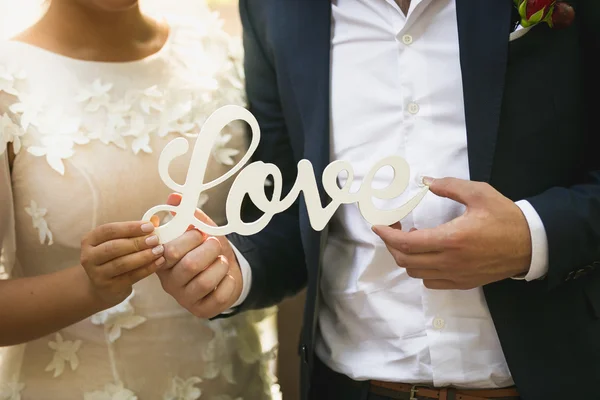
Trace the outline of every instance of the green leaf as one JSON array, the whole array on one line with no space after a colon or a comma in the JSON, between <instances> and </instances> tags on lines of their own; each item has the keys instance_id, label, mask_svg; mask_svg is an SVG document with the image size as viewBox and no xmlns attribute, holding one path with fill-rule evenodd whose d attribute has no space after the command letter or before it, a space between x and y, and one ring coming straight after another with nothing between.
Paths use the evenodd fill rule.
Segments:
<instances>
[{"instance_id":1,"label":"green leaf","mask_svg":"<svg viewBox=\"0 0 600 400\"><path fill-rule=\"evenodd\" d=\"M520 5L519 8L519 13L522 18L525 19L527 14L526 9L527 11L527 0L523 0Z\"/></svg>"},{"instance_id":2,"label":"green leaf","mask_svg":"<svg viewBox=\"0 0 600 400\"><path fill-rule=\"evenodd\" d=\"M545 22L551 27L553 27L552 16L554 12L556 2L553 3L553 4L549 6L549 10L546 16L543 20Z\"/></svg>"},{"instance_id":3,"label":"green leaf","mask_svg":"<svg viewBox=\"0 0 600 400\"><path fill-rule=\"evenodd\" d=\"M544 7L532 15L531 16L529 19L529 23L532 25L538 24L542 19L544 16L545 8L547 7Z\"/></svg>"},{"instance_id":4,"label":"green leaf","mask_svg":"<svg viewBox=\"0 0 600 400\"><path fill-rule=\"evenodd\" d=\"M518 10L521 17L521 25L525 28L530 26L529 22L526 17L527 13L527 0L523 0L520 4Z\"/></svg>"}]
</instances>

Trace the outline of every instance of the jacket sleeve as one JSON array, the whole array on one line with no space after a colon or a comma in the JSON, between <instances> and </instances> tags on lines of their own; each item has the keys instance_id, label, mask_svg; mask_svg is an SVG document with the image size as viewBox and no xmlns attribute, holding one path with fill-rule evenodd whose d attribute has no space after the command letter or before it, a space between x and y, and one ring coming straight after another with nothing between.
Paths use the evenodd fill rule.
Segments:
<instances>
[{"instance_id":1,"label":"jacket sleeve","mask_svg":"<svg viewBox=\"0 0 600 400\"><path fill-rule=\"evenodd\" d=\"M587 107L584 114L586 119L585 124L587 143L586 152L583 159L584 173L579 184L569 187L554 187L541 194L528 199L538 213L544 224L548 238L549 266L547 278L551 289L570 279L575 271L582 269L600 261L600 125L597 121L597 115L600 108L599 96L600 90L600 2L596 0L580 0L576 6L576 16L581 28L581 41L583 45L584 67L585 103Z\"/></svg>"},{"instance_id":2,"label":"jacket sleeve","mask_svg":"<svg viewBox=\"0 0 600 400\"><path fill-rule=\"evenodd\" d=\"M261 130L261 141L253 159L274 164L281 170L283 179L283 197L287 194L295 182L297 171L297 167L291 147L278 89L277 72L270 54L266 45L264 13L264 3L253 0L240 0L240 13L244 30L243 37L245 57L244 64L247 94L249 109L257 119ZM285 297L294 295L306 285L307 273L299 226L299 209L297 200L288 210L274 216L265 229L252 236L229 235L228 238L243 255L250 265L252 276L251 288L245 300L235 311L241 311L267 307L278 303ZM263 214L248 201L242 211L243 221L249 222L257 219ZM271 196L272 188L266 186L267 195Z\"/></svg>"}]
</instances>

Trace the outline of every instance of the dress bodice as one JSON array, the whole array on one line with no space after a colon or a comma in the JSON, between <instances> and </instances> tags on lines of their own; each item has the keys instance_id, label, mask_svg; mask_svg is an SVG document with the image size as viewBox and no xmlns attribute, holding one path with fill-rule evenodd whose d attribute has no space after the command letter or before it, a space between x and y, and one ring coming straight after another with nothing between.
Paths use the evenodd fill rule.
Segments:
<instances>
[{"instance_id":1,"label":"dress bodice","mask_svg":"<svg viewBox=\"0 0 600 400\"><path fill-rule=\"evenodd\" d=\"M239 54L231 39L221 31L215 16L208 15L204 21L167 20L171 29L166 45L157 53L139 61L120 63L89 62L69 58L23 43L11 41L0 44L0 152L4 152L8 141L17 153L11 173L12 196L16 242L16 266L12 275L34 276L78 265L81 237L96 226L115 221L139 220L148 208L165 202L170 192L158 175L158 158L166 143L181 135L195 141L205 118L222 105L244 103ZM208 322L193 317L163 291L156 275L135 284L134 294L122 304L47 337L19 347L4 349L4 359L0 361L0 400L43 400L166 399L170 400L221 399L270 399L272 387L277 388L271 375L276 339L273 309L253 312L227 319ZM225 128L209 162L206 179L212 179L225 173L243 154L248 144L242 125L231 124ZM224 206L229 186L226 182L202 194L199 206L219 224L225 223ZM189 154L172 163L169 171L174 180L184 182Z\"/></svg>"}]
</instances>

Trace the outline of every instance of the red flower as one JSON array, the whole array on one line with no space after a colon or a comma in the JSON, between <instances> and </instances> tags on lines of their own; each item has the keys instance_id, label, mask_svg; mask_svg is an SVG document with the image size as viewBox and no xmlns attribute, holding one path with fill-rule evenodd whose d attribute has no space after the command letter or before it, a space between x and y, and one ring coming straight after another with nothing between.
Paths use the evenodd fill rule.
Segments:
<instances>
[{"instance_id":1,"label":"red flower","mask_svg":"<svg viewBox=\"0 0 600 400\"><path fill-rule=\"evenodd\" d=\"M540 19L543 20L548 14L551 11L552 7L556 2L556 0L527 0L526 13L526 17L528 20L536 13L542 10L544 11Z\"/></svg>"},{"instance_id":2,"label":"red flower","mask_svg":"<svg viewBox=\"0 0 600 400\"><path fill-rule=\"evenodd\" d=\"M515 5L518 9L521 20L521 25L525 28L535 25L541 22L546 22L550 27L565 28L571 25L575 17L575 13L572 6L563 1L553 0L514 0Z\"/></svg>"}]
</instances>

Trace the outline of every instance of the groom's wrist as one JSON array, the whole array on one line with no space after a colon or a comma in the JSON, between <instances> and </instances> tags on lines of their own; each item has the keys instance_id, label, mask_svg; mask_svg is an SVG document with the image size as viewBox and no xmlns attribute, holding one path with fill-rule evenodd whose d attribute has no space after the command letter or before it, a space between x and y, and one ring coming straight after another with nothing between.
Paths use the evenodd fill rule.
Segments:
<instances>
[{"instance_id":1,"label":"groom's wrist","mask_svg":"<svg viewBox=\"0 0 600 400\"><path fill-rule=\"evenodd\" d=\"M513 279L530 281L543 278L547 274L549 265L548 256L548 241L547 236L543 222L534 207L527 200L523 200L515 203L521 210L529 226L532 250L531 258L531 262L527 272L519 276L513 277Z\"/></svg>"},{"instance_id":2,"label":"groom's wrist","mask_svg":"<svg viewBox=\"0 0 600 400\"><path fill-rule=\"evenodd\" d=\"M252 282L252 271L250 267L249 263L240 251L236 248L234 244L230 242L230 244L237 260L237 263L240 269L241 274L242 278L242 290L240 295L236 301L229 310L222 313L225 314L229 314L233 312L235 308L240 306L244 302L248 295Z\"/></svg>"}]
</instances>

